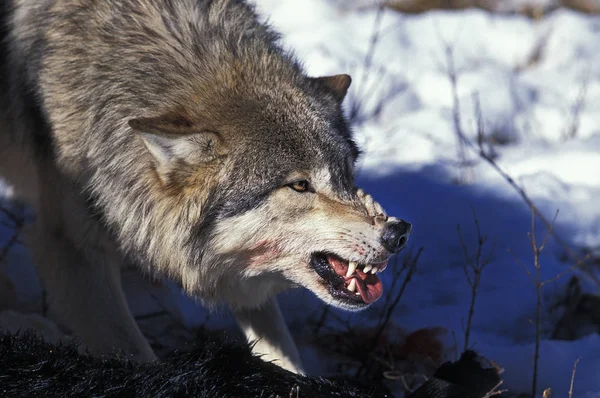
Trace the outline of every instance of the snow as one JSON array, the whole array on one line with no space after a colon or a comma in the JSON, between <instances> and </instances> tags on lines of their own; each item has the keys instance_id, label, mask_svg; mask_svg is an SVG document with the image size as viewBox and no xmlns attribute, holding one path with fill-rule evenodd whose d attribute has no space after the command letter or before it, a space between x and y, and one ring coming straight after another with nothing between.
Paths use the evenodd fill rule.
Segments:
<instances>
[{"instance_id":1,"label":"snow","mask_svg":"<svg viewBox=\"0 0 600 398\"><path fill-rule=\"evenodd\" d=\"M424 247L417 271L394 315L394 322L406 330L440 326L456 334L461 349L471 295L463 270L464 256L457 233L459 223L470 253L477 248L473 211L477 214L483 235L490 236L483 252L488 254L493 240L497 241L490 264L484 270L471 331L470 345L505 368L503 388L515 393L530 392L535 332L536 291L515 256L533 272L533 258L527 235L531 228L531 212L513 188L491 167L467 147L466 156L473 166L460 171L453 117L454 96L448 74L449 47L456 74L461 121L466 138L475 141L477 133L474 93L479 100L484 131L496 137L496 162L525 190L548 220L559 210L555 231L573 247L600 248L600 76L600 18L561 9L535 22L520 15L492 14L477 10L454 12L434 11L419 15L404 15L387 10L382 15L377 46L370 47L377 11L374 7L349 7L343 1L306 0L256 0L257 8L283 35L283 43L296 52L312 76L350 72L354 79L345 106L349 109L358 102L362 104L354 134L364 153L360 161L358 182L392 214L413 222L412 250ZM574 342L549 340L557 315L550 309L565 290L568 276L543 287L542 338L538 390L551 386L554 396L567 396L573 364L580 357L574 391L574 398L600 397L600 336L594 333ZM294 292L282 296L283 309L300 343L310 373L327 372L328 364L310 345L301 343L306 319L322 310L321 304L307 292ZM132 282L129 297L141 297L145 288L156 291L184 324L231 325L233 321L226 311L207 317L206 312L171 286L144 287ZM30 263L25 247L17 246L9 253L7 274L13 281L23 306L35 300L39 290L34 272L21 264ZM560 260L564 249L551 238L541 257L543 279L552 278L570 266ZM357 324L378 314L376 308L360 314L343 315ZM598 287L583 274L584 291L597 293ZM140 304L144 298L135 298L135 313L156 311ZM547 231L539 221L535 226L540 243ZM365 69L365 56L372 49L371 67ZM0 235L7 238L10 232L4 228ZM567 133L576 125L574 137Z\"/></svg>"},{"instance_id":2,"label":"snow","mask_svg":"<svg viewBox=\"0 0 600 398\"><path fill-rule=\"evenodd\" d=\"M512 187L492 168L467 149L468 157L474 163L470 185L457 185L452 181L460 174L457 165L457 142L453 122L453 94L448 72L448 47L458 79L456 87L463 131L472 141L477 137L474 93L478 96L485 130L507 144L494 146L498 164L521 185L549 220L559 208L556 231L574 245L593 247L600 244L600 210L595 199L600 192L600 44L600 18L559 9L536 23L519 15L492 15L475 9L459 12L431 12L413 17L388 11L381 17L380 36L365 80L364 66L378 12L373 7L345 12L342 5L320 1L257 1L257 6L284 35L284 43L295 50L312 75L350 72L354 80L346 106L369 96L362 112L372 116L355 127L357 138L364 151L358 183L371 193L392 213L414 223L411 245L425 247L417 275L411 283L396 314L396 322L408 330L441 325L462 337L471 294L462 269L464 258L455 227L459 223L470 251L476 248L472 208L476 212L483 234L497 241L492 261L484 271L470 339L476 349L505 367L503 388L516 392L530 392L535 332L534 323L536 297L534 286L508 249L533 271L532 253L526 236L531 228L531 213ZM595 334L574 342L548 340L554 320L549 308L565 288L567 277L544 287L543 341L541 346L539 388L551 387L555 396L567 396L574 360L581 357L575 387L575 397L600 396L600 339ZM552 278L568 267L558 259L562 248L552 240L542 255L542 278ZM575 117L578 121L576 136L568 141L564 138ZM538 241L542 240L546 229L537 223ZM578 116L572 116L579 101Z\"/></svg>"}]
</instances>

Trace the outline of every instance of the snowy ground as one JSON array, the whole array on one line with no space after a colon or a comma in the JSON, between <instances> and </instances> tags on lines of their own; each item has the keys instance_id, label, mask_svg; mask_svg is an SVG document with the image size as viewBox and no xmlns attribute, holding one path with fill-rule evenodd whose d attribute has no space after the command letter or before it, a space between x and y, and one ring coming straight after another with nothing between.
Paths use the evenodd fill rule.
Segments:
<instances>
[{"instance_id":1,"label":"snowy ground","mask_svg":"<svg viewBox=\"0 0 600 398\"><path fill-rule=\"evenodd\" d=\"M369 71L364 70L377 10L349 11L318 1L262 1L258 3L273 24L285 34L285 42L296 50L310 72L315 75L349 72L355 77L349 102L366 101L356 135L365 152L360 179L363 186L375 194L389 212L414 222L413 245L425 247L417 277L413 280L403 300L403 308L396 313L398 323L409 329L440 325L462 336L471 294L462 269L464 259L455 225L474 234L471 205L477 214L483 233L498 241L492 261L485 270L474 321L471 343L483 353L503 365L506 389L523 392L529 390L534 334L535 292L530 280L508 250L532 267L532 253L526 236L531 227L529 210L508 183L494 169L467 150L468 159L475 163L471 170L460 170L454 119L447 47L451 47L463 129L474 142L476 137L476 117L473 94L479 98L485 131L506 144L495 146L498 162L525 190L550 220L557 209L561 209L555 230L570 243L592 247L600 245L600 209L596 201L600 188L600 19L559 10L536 23L519 16L496 16L473 10L456 13L432 12L417 17L384 12ZM600 396L600 338L596 334L575 342L543 341L539 385L552 388L556 396L566 396L573 362L581 356L575 387L576 396ZM542 274L550 278L568 267L559 261L560 246L551 243L542 256ZM569 279L565 278L545 287L544 304L549 304ZM543 316L543 327L551 327L553 318L547 311ZM574 138L566 137L576 123ZM472 235L470 251L476 249ZM456 179L470 184L455 185Z\"/></svg>"},{"instance_id":2,"label":"snowy ground","mask_svg":"<svg viewBox=\"0 0 600 398\"><path fill-rule=\"evenodd\" d=\"M484 132L493 139L497 162L526 192L549 220L560 209L555 229L573 247L600 248L600 126L600 18L559 10L535 22L520 16L492 15L480 11L434 12L411 17L386 10L381 17L377 44L370 47L378 10L367 8L353 9L342 1L308 0L258 0L258 8L283 35L285 44L295 50L312 76L349 72L354 78L347 104L348 110L360 102L355 133L364 151L358 184L374 195L390 213L414 223L414 232L410 243L414 249L425 247L416 273L393 316L395 324L407 330L440 326L455 334L461 349L471 295L463 270L464 257L456 227L459 223L471 254L477 247L473 216L474 209L484 235L490 236L483 253L488 253L494 238L497 246L483 275L471 332L470 345L505 368L503 387L515 393L530 392L535 331L535 289L524 270L516 263L513 254L532 270L533 258L527 235L531 228L531 212L513 188L492 168L467 147L464 159L472 166L462 166L453 119L453 89L448 74L450 57L457 77L456 88L464 134L475 143L477 128L474 98L479 98ZM550 309L565 289L569 276L544 286L539 388L553 387L553 396L567 396L573 363L580 358L573 397L600 397L600 336L594 333L572 343L548 339L558 315ZM283 296L284 309L299 340L306 331L306 320L322 312L322 306L308 294L300 292ZM34 302L38 294L34 273L20 264L28 262L26 251L20 246L9 253L8 275L17 287L21 303ZM179 294L161 295L188 326L205 322L205 312ZM562 247L552 238L541 256L542 278L551 278L570 266L561 261ZM330 364L318 353L304 345L303 354L311 373L327 372ZM377 308L349 317L353 324L371 320L379 313ZM210 316L210 325L231 324L231 319L225 313ZM129 288L134 297L147 296L147 288L165 291L166 287ZM583 275L584 291L593 292L599 288ZM141 312L148 311L147 300L135 299ZM546 234L542 223L537 223L538 241ZM368 69L364 58L370 51L372 55ZM447 355L453 357L451 344L447 344ZM0 236L9 237L9 231L2 230Z\"/></svg>"}]
</instances>

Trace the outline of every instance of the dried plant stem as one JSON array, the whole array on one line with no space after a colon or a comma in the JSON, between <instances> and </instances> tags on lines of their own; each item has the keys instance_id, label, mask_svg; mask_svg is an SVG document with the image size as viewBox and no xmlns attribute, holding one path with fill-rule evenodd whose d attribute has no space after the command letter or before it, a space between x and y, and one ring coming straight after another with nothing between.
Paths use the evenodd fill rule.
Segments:
<instances>
[{"instance_id":1,"label":"dried plant stem","mask_svg":"<svg viewBox=\"0 0 600 398\"><path fill-rule=\"evenodd\" d=\"M363 65L363 72L360 79L357 83L356 93L361 97L364 93L364 88L367 83L367 80L373 66L373 57L379 41L380 35L381 22L385 9L384 5L380 5L376 14L372 32L369 43L369 46L366 53ZM351 108L349 114L349 120L352 122L356 121L359 117L361 112L361 102L356 102Z\"/></svg>"},{"instance_id":2,"label":"dried plant stem","mask_svg":"<svg viewBox=\"0 0 600 398\"><path fill-rule=\"evenodd\" d=\"M476 228L477 236L477 248L473 259L470 255L466 244L462 235L460 225L457 225L457 231L465 257L465 261L463 267L467 281L471 289L471 299L466 327L463 351L469 349L469 340L473 317L474 317L476 300L478 289L480 285L481 277L484 269L490 262L494 251L496 242L495 240L489 253L484 259L483 254L483 247L487 240L487 236L482 235L478 218L474 209L472 207L473 216Z\"/></svg>"},{"instance_id":3,"label":"dried plant stem","mask_svg":"<svg viewBox=\"0 0 600 398\"><path fill-rule=\"evenodd\" d=\"M444 47L445 51L448 77L451 83L452 97L453 104L452 109L452 115L453 125L457 140L456 144L459 169L462 173L457 180L460 183L470 183L473 178L472 171L470 168L471 164L467 156L465 145L469 143L463 130L460 109L460 102L457 87L458 76L454 62L453 47L445 43Z\"/></svg>"},{"instance_id":4,"label":"dried plant stem","mask_svg":"<svg viewBox=\"0 0 600 398\"><path fill-rule=\"evenodd\" d=\"M382 322L378 326L377 332L373 340L374 345L378 341L390 320L392 315L402 296L408 284L411 280L415 272L418 261L423 251L423 247L420 247L416 255L411 261L408 267L408 271L399 290L391 304L389 305Z\"/></svg>"},{"instance_id":5,"label":"dried plant stem","mask_svg":"<svg viewBox=\"0 0 600 398\"><path fill-rule=\"evenodd\" d=\"M392 315L395 309L399 303L408 284L411 280L417 268L418 261L423 251L423 247L421 247L415 256L409 258L405 257L405 261L407 261L406 267L408 270L406 275L400 288L394 297L394 299L387 303L384 309L384 313L378 325L373 338L372 338L370 346L366 352L372 352L377 345L379 340L389 323ZM365 367L367 358L365 358L357 370L356 377L360 376Z\"/></svg>"},{"instance_id":6,"label":"dried plant stem","mask_svg":"<svg viewBox=\"0 0 600 398\"><path fill-rule=\"evenodd\" d=\"M573 397L573 393L574 381L577 368L577 366L581 358L578 358L575 362L573 367L571 379L570 384L570 389L568 394L568 398L572 398Z\"/></svg>"},{"instance_id":7,"label":"dried plant stem","mask_svg":"<svg viewBox=\"0 0 600 398\"><path fill-rule=\"evenodd\" d=\"M485 150L484 146L485 138L485 130L479 98L477 94L473 95L474 108L477 120L477 144L474 143L465 136L460 117L460 104L457 93L458 91L457 85L458 75L455 68L454 59L452 48L449 44L444 43L446 58L448 78L450 82L453 98L453 120L455 133L457 134L459 145L464 145L475 153L496 171L517 193L538 219L542 222L556 242L565 250L571 261L581 266L584 265L587 257L582 259L568 243L552 228L552 224L537 207L531 199L526 193L507 172L498 165L490 152ZM600 280L594 275L590 274L589 276L594 279L600 285ZM459 155L463 150L459 148Z\"/></svg>"},{"instance_id":8,"label":"dried plant stem","mask_svg":"<svg viewBox=\"0 0 600 398\"><path fill-rule=\"evenodd\" d=\"M542 243L538 245L536 235L536 230L535 226L536 214L532 208L531 213L531 231L528 235L534 258L534 276L531 272L513 253L515 260L524 270L536 288L537 297L536 304L536 314L535 323L536 331L533 368L532 387L532 397L536 397L537 387L537 383L539 356L541 336L541 320L542 298L542 288L547 284L555 281L582 264L579 262L570 267L565 271L551 278L544 280L541 279L541 264L540 260L541 254L545 247L553 231L554 225L559 212L557 211L550 224ZM581 261L585 261L590 257L588 255Z\"/></svg>"}]
</instances>

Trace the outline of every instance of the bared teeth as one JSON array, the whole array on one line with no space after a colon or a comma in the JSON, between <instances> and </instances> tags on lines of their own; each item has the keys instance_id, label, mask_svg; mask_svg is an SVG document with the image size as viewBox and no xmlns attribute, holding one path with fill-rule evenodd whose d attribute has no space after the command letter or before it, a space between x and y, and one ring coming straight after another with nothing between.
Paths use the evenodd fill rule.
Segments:
<instances>
[{"instance_id":1,"label":"bared teeth","mask_svg":"<svg viewBox=\"0 0 600 398\"><path fill-rule=\"evenodd\" d=\"M350 260L349 265L347 272L346 277L351 277L349 276L353 275L357 268L357 263L353 261L351 261Z\"/></svg>"},{"instance_id":2,"label":"bared teeth","mask_svg":"<svg viewBox=\"0 0 600 398\"><path fill-rule=\"evenodd\" d=\"M349 291L354 292L356 289L356 279L353 278L350 282L347 288Z\"/></svg>"},{"instance_id":3,"label":"bared teeth","mask_svg":"<svg viewBox=\"0 0 600 398\"><path fill-rule=\"evenodd\" d=\"M373 267L370 265L366 265L363 270L363 271L365 274L369 272Z\"/></svg>"}]
</instances>

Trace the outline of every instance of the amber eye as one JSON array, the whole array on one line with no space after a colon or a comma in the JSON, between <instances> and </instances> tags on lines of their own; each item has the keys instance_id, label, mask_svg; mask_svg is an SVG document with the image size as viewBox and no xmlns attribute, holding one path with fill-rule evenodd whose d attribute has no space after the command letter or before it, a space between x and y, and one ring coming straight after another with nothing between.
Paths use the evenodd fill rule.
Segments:
<instances>
[{"instance_id":1,"label":"amber eye","mask_svg":"<svg viewBox=\"0 0 600 398\"><path fill-rule=\"evenodd\" d=\"M308 192L310 189L310 185L308 181L306 180L300 180L290 183L288 186L297 192Z\"/></svg>"}]
</instances>

